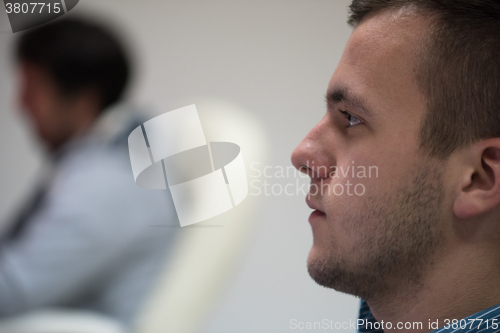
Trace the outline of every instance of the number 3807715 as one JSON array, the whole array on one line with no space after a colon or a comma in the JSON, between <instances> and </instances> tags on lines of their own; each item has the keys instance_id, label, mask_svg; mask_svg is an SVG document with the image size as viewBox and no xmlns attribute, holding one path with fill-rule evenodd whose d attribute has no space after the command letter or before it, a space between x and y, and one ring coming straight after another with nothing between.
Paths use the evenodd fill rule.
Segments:
<instances>
[{"instance_id":1,"label":"number 3807715","mask_svg":"<svg viewBox=\"0 0 500 333\"><path fill-rule=\"evenodd\" d=\"M9 14L14 13L18 14L19 13L25 13L23 14L32 13L39 13L46 12L50 13L52 12L58 14L61 10L60 3L38 3L33 2L33 3L5 3L6 11Z\"/></svg>"}]
</instances>

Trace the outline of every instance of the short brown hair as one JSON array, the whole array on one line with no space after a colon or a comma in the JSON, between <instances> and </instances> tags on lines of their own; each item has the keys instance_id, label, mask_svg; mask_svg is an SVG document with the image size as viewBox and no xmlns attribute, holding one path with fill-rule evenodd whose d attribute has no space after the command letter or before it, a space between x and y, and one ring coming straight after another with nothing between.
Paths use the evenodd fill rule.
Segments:
<instances>
[{"instance_id":1,"label":"short brown hair","mask_svg":"<svg viewBox=\"0 0 500 333\"><path fill-rule=\"evenodd\" d=\"M131 72L131 66L127 52L118 37L103 24L81 17L65 17L27 31L21 35L17 42L16 52L17 60L26 61L39 66L48 71L62 93L68 96L80 92L86 88L96 88L99 95L102 111L120 100L128 83Z\"/></svg>"},{"instance_id":2,"label":"short brown hair","mask_svg":"<svg viewBox=\"0 0 500 333\"><path fill-rule=\"evenodd\" d=\"M500 137L500 1L490 0L353 0L350 6L349 24L356 26L369 13L387 9L398 9L410 6L430 19L429 35L416 62L416 81L427 99L427 113L421 126L420 135L421 147L432 156L444 158L456 150L483 139Z\"/></svg>"}]
</instances>

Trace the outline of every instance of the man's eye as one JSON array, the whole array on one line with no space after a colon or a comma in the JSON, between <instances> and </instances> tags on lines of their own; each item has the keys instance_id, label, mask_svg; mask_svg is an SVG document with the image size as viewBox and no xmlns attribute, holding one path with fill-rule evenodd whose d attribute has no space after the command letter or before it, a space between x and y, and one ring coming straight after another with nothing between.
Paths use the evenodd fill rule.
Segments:
<instances>
[{"instance_id":1,"label":"man's eye","mask_svg":"<svg viewBox=\"0 0 500 333\"><path fill-rule=\"evenodd\" d=\"M349 112L341 110L338 111L349 121L349 126L347 127L351 127L359 124L363 122L362 121L349 113Z\"/></svg>"}]
</instances>

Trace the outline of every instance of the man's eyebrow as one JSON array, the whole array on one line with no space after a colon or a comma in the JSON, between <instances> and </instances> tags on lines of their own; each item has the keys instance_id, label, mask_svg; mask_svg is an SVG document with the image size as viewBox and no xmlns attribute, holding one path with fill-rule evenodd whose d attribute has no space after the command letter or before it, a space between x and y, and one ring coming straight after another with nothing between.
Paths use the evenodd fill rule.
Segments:
<instances>
[{"instance_id":1,"label":"man's eyebrow","mask_svg":"<svg viewBox=\"0 0 500 333\"><path fill-rule=\"evenodd\" d=\"M330 107L337 104L342 102L350 106L358 109L363 112L367 116L373 116L373 112L367 107L365 102L359 97L350 93L348 89L344 88L336 88L327 92L325 98L328 106Z\"/></svg>"}]
</instances>

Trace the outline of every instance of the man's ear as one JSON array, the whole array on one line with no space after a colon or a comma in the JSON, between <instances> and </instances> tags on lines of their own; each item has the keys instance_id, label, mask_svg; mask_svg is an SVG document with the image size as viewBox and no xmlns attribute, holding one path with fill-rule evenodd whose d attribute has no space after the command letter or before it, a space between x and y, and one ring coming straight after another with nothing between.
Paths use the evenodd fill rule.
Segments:
<instances>
[{"instance_id":1,"label":"man's ear","mask_svg":"<svg viewBox=\"0 0 500 333\"><path fill-rule=\"evenodd\" d=\"M85 88L76 94L73 101L75 110L79 118L86 119L94 119L99 114L101 107L101 96L96 88Z\"/></svg>"},{"instance_id":2,"label":"man's ear","mask_svg":"<svg viewBox=\"0 0 500 333\"><path fill-rule=\"evenodd\" d=\"M476 217L492 211L495 207L500 206L500 138L495 138L480 141L467 148L464 163L469 164L464 166L462 175L462 179L459 184L458 191L454 204L454 212L457 217L465 219Z\"/></svg>"}]
</instances>

